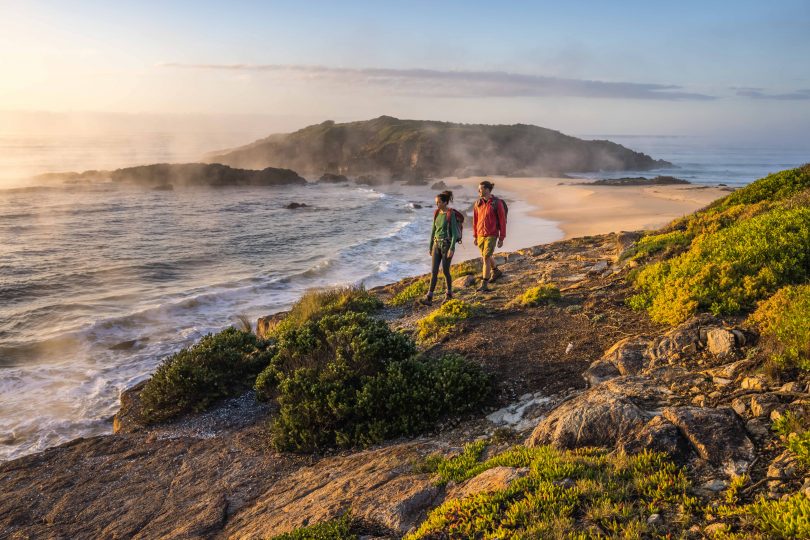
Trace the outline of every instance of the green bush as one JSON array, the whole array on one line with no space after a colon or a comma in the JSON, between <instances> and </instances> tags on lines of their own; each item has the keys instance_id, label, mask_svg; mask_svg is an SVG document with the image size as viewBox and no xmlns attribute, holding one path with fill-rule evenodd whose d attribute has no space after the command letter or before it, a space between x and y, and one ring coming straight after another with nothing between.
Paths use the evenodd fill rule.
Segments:
<instances>
[{"instance_id":1,"label":"green bush","mask_svg":"<svg viewBox=\"0 0 810 540\"><path fill-rule=\"evenodd\" d=\"M291 532L275 536L270 540L355 540L360 536L353 531L353 521L349 515L345 515L339 518L323 523L297 529Z\"/></svg>"},{"instance_id":2,"label":"green bush","mask_svg":"<svg viewBox=\"0 0 810 540\"><path fill-rule=\"evenodd\" d=\"M241 394L252 386L257 374L267 366L272 356L272 347L251 333L241 331L231 327L217 334L208 334L197 343L165 359L146 384L140 395L145 419L149 422L159 422L188 412L204 410L219 399Z\"/></svg>"},{"instance_id":3,"label":"green bush","mask_svg":"<svg viewBox=\"0 0 810 540\"><path fill-rule=\"evenodd\" d=\"M422 278L414 281L396 294L389 302L390 305L395 306L400 306L409 304L415 301L416 299L426 295L428 290L429 284L426 279Z\"/></svg>"},{"instance_id":4,"label":"green bush","mask_svg":"<svg viewBox=\"0 0 810 540\"><path fill-rule=\"evenodd\" d=\"M388 303L393 306L401 306L406 305L427 294L429 286L429 279L424 277L413 281L398 292ZM479 259L462 262L451 266L451 276L454 280L460 277L467 275L475 274L481 271L481 263ZM446 288L443 275L438 276L436 288L440 291Z\"/></svg>"},{"instance_id":5,"label":"green bush","mask_svg":"<svg viewBox=\"0 0 810 540\"><path fill-rule=\"evenodd\" d=\"M792 412L788 411L775 421L773 425L773 430L778 434L785 445L797 458L805 469L810 469L810 429L808 429L808 419L803 416L798 416Z\"/></svg>"},{"instance_id":6,"label":"green bush","mask_svg":"<svg viewBox=\"0 0 810 540\"><path fill-rule=\"evenodd\" d=\"M513 481L505 490L449 500L434 510L415 532L405 537L411 540L433 538L534 538L573 537L595 524L610 537L657 537L655 527L646 523L651 513L682 514L697 507L697 500L687 495L690 485L684 473L668 460L664 454L646 453L630 456L594 449L564 451L545 446L533 448L515 447L483 462L479 462L485 443L478 442L467 446L459 456L448 459L434 459L431 464L442 480L461 482L495 466L528 467L528 475ZM683 532L689 527L688 518L681 517L671 528Z\"/></svg>"},{"instance_id":7,"label":"green bush","mask_svg":"<svg viewBox=\"0 0 810 540\"><path fill-rule=\"evenodd\" d=\"M764 339L773 353L776 360L787 365L794 365L804 370L810 370L810 303L810 284L795 286L788 286L781 289L768 299L760 303L757 309L749 318L749 322L757 325Z\"/></svg>"},{"instance_id":8,"label":"green bush","mask_svg":"<svg viewBox=\"0 0 810 540\"><path fill-rule=\"evenodd\" d=\"M420 342L427 343L437 341L448 335L456 328L457 324L473 316L480 308L480 304L476 303L469 303L458 299L454 299L444 303L442 306L417 322L418 334L418 338Z\"/></svg>"},{"instance_id":9,"label":"green bush","mask_svg":"<svg viewBox=\"0 0 810 540\"><path fill-rule=\"evenodd\" d=\"M315 289L308 291L295 303L287 314L276 326L271 332L273 336L289 328L299 326L311 320L316 320L326 315L353 312L371 313L384 305L379 298L365 290L362 286L349 286L325 289Z\"/></svg>"},{"instance_id":10,"label":"green bush","mask_svg":"<svg viewBox=\"0 0 810 540\"><path fill-rule=\"evenodd\" d=\"M414 434L429 428L444 415L463 413L477 408L490 396L491 382L478 365L456 356L449 356L436 360L414 358L415 344L406 335L389 330L387 324L359 312L324 317L287 330L278 336L277 351L270 364L257 379L256 392L264 399L276 397L280 409L271 426L271 440L276 449L310 452L332 447L368 446L394 436Z\"/></svg>"},{"instance_id":11,"label":"green bush","mask_svg":"<svg viewBox=\"0 0 810 540\"><path fill-rule=\"evenodd\" d=\"M785 284L805 282L810 276L810 207L798 207L790 209L776 209L737 223L712 234L704 234L696 237L688 251L674 258L649 265L635 275L635 285L641 291L628 300L633 308L646 308L653 320L673 324L680 323L700 309L706 309L717 315L752 309L756 301L764 299Z\"/></svg>"},{"instance_id":12,"label":"green bush","mask_svg":"<svg viewBox=\"0 0 810 540\"><path fill-rule=\"evenodd\" d=\"M534 306L559 300L561 297L560 290L556 286L549 284L542 283L537 286L529 288L519 297L519 303L525 306Z\"/></svg>"},{"instance_id":13,"label":"green bush","mask_svg":"<svg viewBox=\"0 0 810 540\"><path fill-rule=\"evenodd\" d=\"M735 205L749 205L761 202L778 202L789 198L805 190L810 188L810 163L798 168L777 172L758 180L718 201L711 205L712 209L724 210Z\"/></svg>"},{"instance_id":14,"label":"green bush","mask_svg":"<svg viewBox=\"0 0 810 540\"><path fill-rule=\"evenodd\" d=\"M638 240L633 247L623 254L623 258L635 260L646 258L659 253L666 257L681 251L691 243L691 236L685 232L680 230L677 230L659 234L645 236Z\"/></svg>"},{"instance_id":15,"label":"green bush","mask_svg":"<svg viewBox=\"0 0 810 540\"><path fill-rule=\"evenodd\" d=\"M349 312L339 315L328 315L315 320L309 320L298 326L285 326L276 333L276 351L269 366L257 377L255 388L259 399L269 399L274 397L276 389L283 379L293 376L299 369L308 369L318 375L325 371L328 377L338 368L352 377L360 377L378 372L385 364L404 360L415 354L415 347L412 341L402 333L391 331L384 321L374 319L364 313Z\"/></svg>"}]
</instances>

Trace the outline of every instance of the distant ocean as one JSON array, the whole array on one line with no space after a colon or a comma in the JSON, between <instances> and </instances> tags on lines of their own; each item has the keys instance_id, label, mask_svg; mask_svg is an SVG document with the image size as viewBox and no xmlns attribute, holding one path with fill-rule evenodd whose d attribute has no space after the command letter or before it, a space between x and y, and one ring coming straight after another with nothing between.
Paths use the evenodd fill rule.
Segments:
<instances>
[{"instance_id":1,"label":"distant ocean","mask_svg":"<svg viewBox=\"0 0 810 540\"><path fill-rule=\"evenodd\" d=\"M798 166L810 162L810 139L789 145L742 143L737 143L705 137L677 136L644 136L608 135L581 135L585 140L606 139L647 154L656 159L661 159L671 162L676 167L649 171L618 171L574 174L586 178L617 178L627 176L647 176L663 175L674 176L697 184L708 185L724 184L734 187L744 186L771 173Z\"/></svg>"},{"instance_id":2,"label":"distant ocean","mask_svg":"<svg viewBox=\"0 0 810 540\"><path fill-rule=\"evenodd\" d=\"M22 456L74 438L110 432L120 391L147 377L161 359L207 334L236 323L237 314L255 318L287 308L308 288L359 282L371 287L428 271L427 247L433 194L429 189L396 186L384 191L355 186L315 185L276 189L247 188L152 191L111 185L2 187L23 184L22 171L32 173L118 167L145 163L193 161L210 148L187 143L179 153L171 136L157 133L134 137L17 139L0 135L0 460ZM672 174L698 183L742 185L771 172L810 161L808 152L700 145L688 138L637 138L605 137L674 163L681 168L653 173ZM536 220L537 243L559 239L562 234L551 222ZM456 207L470 207L473 192L460 194ZM302 202L311 206L293 211L281 208L289 202ZM525 209L515 200L512 216Z\"/></svg>"}]
</instances>

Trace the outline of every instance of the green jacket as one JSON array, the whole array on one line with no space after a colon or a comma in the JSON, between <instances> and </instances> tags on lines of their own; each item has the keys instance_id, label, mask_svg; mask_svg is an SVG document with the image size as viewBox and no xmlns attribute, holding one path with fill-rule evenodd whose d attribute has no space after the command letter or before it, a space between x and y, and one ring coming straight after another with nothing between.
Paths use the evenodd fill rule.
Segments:
<instances>
[{"instance_id":1,"label":"green jacket","mask_svg":"<svg viewBox=\"0 0 810 540\"><path fill-rule=\"evenodd\" d=\"M454 211L450 210L450 219L448 221L446 212L438 212L434 217L430 238L430 252L432 253L434 244L437 239L443 239L448 238L450 242L449 250L454 250L459 238L457 218Z\"/></svg>"}]
</instances>

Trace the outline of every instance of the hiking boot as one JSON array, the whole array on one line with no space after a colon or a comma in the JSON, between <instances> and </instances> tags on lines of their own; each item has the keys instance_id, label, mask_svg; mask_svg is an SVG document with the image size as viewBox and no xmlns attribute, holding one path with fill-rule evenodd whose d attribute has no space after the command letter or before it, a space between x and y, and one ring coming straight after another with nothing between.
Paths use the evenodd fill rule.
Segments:
<instances>
[{"instance_id":1,"label":"hiking boot","mask_svg":"<svg viewBox=\"0 0 810 540\"><path fill-rule=\"evenodd\" d=\"M493 282L503 276L503 272L497 268L495 268L494 267L492 276L490 280L492 282Z\"/></svg>"},{"instance_id":2,"label":"hiking boot","mask_svg":"<svg viewBox=\"0 0 810 540\"><path fill-rule=\"evenodd\" d=\"M483 280L481 285L475 290L478 292L489 292L488 284L489 280Z\"/></svg>"},{"instance_id":3,"label":"hiking boot","mask_svg":"<svg viewBox=\"0 0 810 540\"><path fill-rule=\"evenodd\" d=\"M442 303L443 304L444 304L452 300L453 298L453 296L451 295L445 295L445 297Z\"/></svg>"},{"instance_id":4,"label":"hiking boot","mask_svg":"<svg viewBox=\"0 0 810 540\"><path fill-rule=\"evenodd\" d=\"M418 305L429 306L432 304L432 296L429 295L424 297L417 300L416 302Z\"/></svg>"}]
</instances>

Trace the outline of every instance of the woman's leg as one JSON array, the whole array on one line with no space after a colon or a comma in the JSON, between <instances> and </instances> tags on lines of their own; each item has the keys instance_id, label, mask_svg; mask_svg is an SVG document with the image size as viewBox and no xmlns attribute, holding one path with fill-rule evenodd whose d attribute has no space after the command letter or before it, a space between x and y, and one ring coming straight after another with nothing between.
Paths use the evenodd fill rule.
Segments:
<instances>
[{"instance_id":1,"label":"woman's leg","mask_svg":"<svg viewBox=\"0 0 810 540\"><path fill-rule=\"evenodd\" d=\"M447 257L447 251L442 256L441 260L443 273L446 281L446 294L448 298L452 296L452 279L450 271L451 263L451 258Z\"/></svg>"},{"instance_id":2,"label":"woman's leg","mask_svg":"<svg viewBox=\"0 0 810 540\"><path fill-rule=\"evenodd\" d=\"M432 297L436 286L439 268L442 261L442 253L440 248L438 245L434 245L432 257L432 270L430 284L429 288L428 297Z\"/></svg>"}]
</instances>

